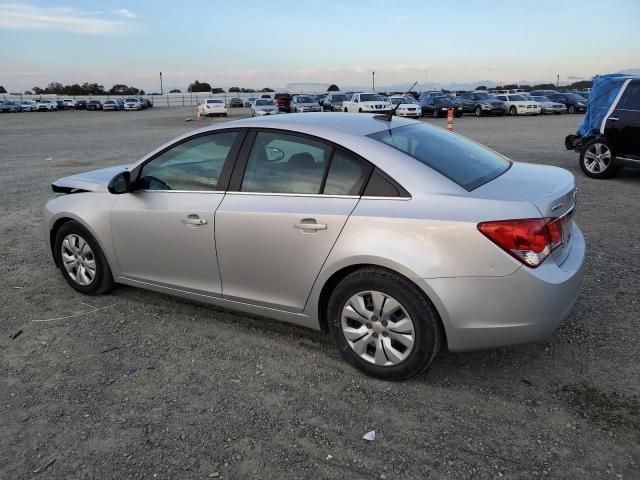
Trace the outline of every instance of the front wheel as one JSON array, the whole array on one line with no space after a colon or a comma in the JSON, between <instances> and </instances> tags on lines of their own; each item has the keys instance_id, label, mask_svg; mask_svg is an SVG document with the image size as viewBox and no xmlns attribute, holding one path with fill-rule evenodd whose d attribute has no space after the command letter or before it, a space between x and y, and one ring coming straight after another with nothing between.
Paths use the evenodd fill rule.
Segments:
<instances>
[{"instance_id":1,"label":"front wheel","mask_svg":"<svg viewBox=\"0 0 640 480\"><path fill-rule=\"evenodd\" d=\"M512 116L516 116L517 114L517 108L514 106L512 106L509 111L510 115Z\"/></svg>"},{"instance_id":2,"label":"front wheel","mask_svg":"<svg viewBox=\"0 0 640 480\"><path fill-rule=\"evenodd\" d=\"M88 230L77 221L69 221L60 227L56 234L54 244L54 256L57 265L61 270L66 281L77 291L90 295L95 295L105 293L113 288L114 282L109 265L98 243Z\"/></svg>"},{"instance_id":3,"label":"front wheel","mask_svg":"<svg viewBox=\"0 0 640 480\"><path fill-rule=\"evenodd\" d=\"M429 365L440 350L442 335L437 313L423 293L413 282L393 272L375 268L364 268L351 274L341 281L332 293L328 303L327 314L329 329L344 359L356 368L367 374L381 379L398 380L409 378L419 373Z\"/></svg>"},{"instance_id":4,"label":"front wheel","mask_svg":"<svg viewBox=\"0 0 640 480\"><path fill-rule=\"evenodd\" d=\"M595 139L588 142L583 148L580 155L580 166L584 173L589 177L599 179L604 179L613 177L620 168L612 163L614 156L612 151L608 144L603 140Z\"/></svg>"},{"instance_id":5,"label":"front wheel","mask_svg":"<svg viewBox=\"0 0 640 480\"><path fill-rule=\"evenodd\" d=\"M568 113L574 114L575 112L576 114L576 110L575 106L571 105L568 109Z\"/></svg>"},{"instance_id":6,"label":"front wheel","mask_svg":"<svg viewBox=\"0 0 640 480\"><path fill-rule=\"evenodd\" d=\"M439 115L437 110L434 110L432 116L433 114L433 118L439 118Z\"/></svg>"},{"instance_id":7,"label":"front wheel","mask_svg":"<svg viewBox=\"0 0 640 480\"><path fill-rule=\"evenodd\" d=\"M475 110L475 113L476 117L481 117L482 115L482 108L479 106L477 106Z\"/></svg>"}]
</instances>

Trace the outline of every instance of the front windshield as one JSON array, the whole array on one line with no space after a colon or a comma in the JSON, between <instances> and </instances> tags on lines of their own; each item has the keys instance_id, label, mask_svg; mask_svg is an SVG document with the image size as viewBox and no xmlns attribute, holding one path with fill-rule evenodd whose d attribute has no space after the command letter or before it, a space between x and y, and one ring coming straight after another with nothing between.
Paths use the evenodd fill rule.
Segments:
<instances>
[{"instance_id":1,"label":"front windshield","mask_svg":"<svg viewBox=\"0 0 640 480\"><path fill-rule=\"evenodd\" d=\"M338 102L340 102L345 101L346 97L346 95L338 94L340 95L334 95L331 97L331 101Z\"/></svg>"},{"instance_id":2,"label":"front windshield","mask_svg":"<svg viewBox=\"0 0 640 480\"><path fill-rule=\"evenodd\" d=\"M549 99L544 96L535 96L531 97L536 101L539 102L549 102Z\"/></svg>"},{"instance_id":3,"label":"front windshield","mask_svg":"<svg viewBox=\"0 0 640 480\"><path fill-rule=\"evenodd\" d=\"M524 96L520 95L509 95L509 100L514 101L525 101L526 99Z\"/></svg>"},{"instance_id":4,"label":"front windshield","mask_svg":"<svg viewBox=\"0 0 640 480\"><path fill-rule=\"evenodd\" d=\"M584 102L586 100L585 98L573 93L568 93L566 94L565 94L567 98L571 99L571 100Z\"/></svg>"},{"instance_id":5,"label":"front windshield","mask_svg":"<svg viewBox=\"0 0 640 480\"><path fill-rule=\"evenodd\" d=\"M438 105L455 106L455 102L453 102L450 98L446 97L435 97L434 100L434 104Z\"/></svg>"},{"instance_id":6,"label":"front windshield","mask_svg":"<svg viewBox=\"0 0 640 480\"><path fill-rule=\"evenodd\" d=\"M133 98L129 98L124 101L128 102L137 102L140 100Z\"/></svg>"},{"instance_id":7,"label":"front windshield","mask_svg":"<svg viewBox=\"0 0 640 480\"><path fill-rule=\"evenodd\" d=\"M399 98L389 98L390 102L394 105L398 105L401 101L403 99Z\"/></svg>"},{"instance_id":8,"label":"front windshield","mask_svg":"<svg viewBox=\"0 0 640 480\"><path fill-rule=\"evenodd\" d=\"M360 97L360 101L364 102L367 101L384 101L382 97L380 95L376 94L361 94Z\"/></svg>"},{"instance_id":9,"label":"front windshield","mask_svg":"<svg viewBox=\"0 0 640 480\"><path fill-rule=\"evenodd\" d=\"M264 99L262 100L257 100L256 102L256 106L273 106L275 105L273 101L271 100Z\"/></svg>"},{"instance_id":10,"label":"front windshield","mask_svg":"<svg viewBox=\"0 0 640 480\"><path fill-rule=\"evenodd\" d=\"M315 103L315 100L312 98L308 96L300 96L298 97L297 98L297 103Z\"/></svg>"},{"instance_id":11,"label":"front windshield","mask_svg":"<svg viewBox=\"0 0 640 480\"><path fill-rule=\"evenodd\" d=\"M494 98L493 95L491 95L487 93L477 93L476 96L479 99L489 99Z\"/></svg>"}]
</instances>

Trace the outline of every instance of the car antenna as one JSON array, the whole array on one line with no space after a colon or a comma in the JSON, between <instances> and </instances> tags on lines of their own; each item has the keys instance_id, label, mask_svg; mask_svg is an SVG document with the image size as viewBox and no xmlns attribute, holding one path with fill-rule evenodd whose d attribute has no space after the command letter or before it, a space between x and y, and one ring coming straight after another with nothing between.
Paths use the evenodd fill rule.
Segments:
<instances>
[{"instance_id":1,"label":"car antenna","mask_svg":"<svg viewBox=\"0 0 640 480\"><path fill-rule=\"evenodd\" d=\"M403 97L399 103L387 114L375 115L374 118L387 121L391 121L393 116L398 108L402 103L408 94L409 95L418 82L416 81L411 87L403 96Z\"/></svg>"}]
</instances>

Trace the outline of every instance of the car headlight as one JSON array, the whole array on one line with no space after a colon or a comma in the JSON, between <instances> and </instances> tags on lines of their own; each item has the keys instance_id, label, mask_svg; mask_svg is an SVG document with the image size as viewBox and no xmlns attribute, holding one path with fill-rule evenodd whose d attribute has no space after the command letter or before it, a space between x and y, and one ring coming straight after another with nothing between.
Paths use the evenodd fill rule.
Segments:
<instances>
[{"instance_id":1,"label":"car headlight","mask_svg":"<svg viewBox=\"0 0 640 480\"><path fill-rule=\"evenodd\" d=\"M585 106L585 104L581 102L577 102L577 105L580 106Z\"/></svg>"},{"instance_id":2,"label":"car headlight","mask_svg":"<svg viewBox=\"0 0 640 480\"><path fill-rule=\"evenodd\" d=\"M491 108L491 105L490 105L486 103L482 103L481 106L481 107L486 108Z\"/></svg>"}]
</instances>

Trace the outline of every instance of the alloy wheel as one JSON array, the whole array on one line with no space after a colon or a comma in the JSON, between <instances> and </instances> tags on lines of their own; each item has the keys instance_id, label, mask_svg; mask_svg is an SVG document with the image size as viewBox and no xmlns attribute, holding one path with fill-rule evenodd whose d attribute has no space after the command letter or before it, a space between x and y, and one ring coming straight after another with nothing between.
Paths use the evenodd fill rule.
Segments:
<instances>
[{"instance_id":1,"label":"alloy wheel","mask_svg":"<svg viewBox=\"0 0 640 480\"><path fill-rule=\"evenodd\" d=\"M353 351L365 361L380 366L390 366L402 363L412 352L415 341L415 329L413 321L403 306L392 297L379 291L370 290L357 293L347 301L342 311L341 318L342 333Z\"/></svg>"},{"instance_id":2,"label":"alloy wheel","mask_svg":"<svg viewBox=\"0 0 640 480\"><path fill-rule=\"evenodd\" d=\"M588 146L588 147L584 155L584 166L590 173L597 174L602 173L608 169L611 163L611 157L612 159L611 151L607 145L596 142Z\"/></svg>"},{"instance_id":3,"label":"alloy wheel","mask_svg":"<svg viewBox=\"0 0 640 480\"><path fill-rule=\"evenodd\" d=\"M96 263L94 254L88 243L80 236L76 234L69 234L63 239L61 247L61 256L65 270L71 279L78 284L84 286L90 285L94 280L96 276Z\"/></svg>"}]
</instances>

